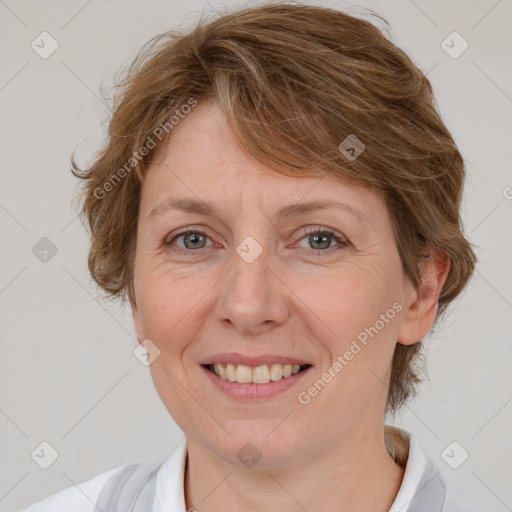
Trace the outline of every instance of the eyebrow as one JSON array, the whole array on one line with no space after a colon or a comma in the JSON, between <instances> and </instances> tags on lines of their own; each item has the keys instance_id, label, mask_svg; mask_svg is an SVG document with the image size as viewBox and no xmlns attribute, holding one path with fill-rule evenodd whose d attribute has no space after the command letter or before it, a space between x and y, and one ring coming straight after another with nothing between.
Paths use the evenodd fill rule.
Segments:
<instances>
[{"instance_id":1,"label":"eyebrow","mask_svg":"<svg viewBox=\"0 0 512 512\"><path fill-rule=\"evenodd\" d=\"M336 208L344 210L363 221L370 222L368 216L361 211L345 203L335 200L318 200L305 203L295 203L284 206L276 213L276 221L278 222L288 217L307 213L318 210L324 210ZM221 216L217 209L210 203L192 198L168 198L153 208L147 216L152 217L169 210L175 210L182 211L186 213L193 213L207 216L220 218Z\"/></svg>"}]
</instances>

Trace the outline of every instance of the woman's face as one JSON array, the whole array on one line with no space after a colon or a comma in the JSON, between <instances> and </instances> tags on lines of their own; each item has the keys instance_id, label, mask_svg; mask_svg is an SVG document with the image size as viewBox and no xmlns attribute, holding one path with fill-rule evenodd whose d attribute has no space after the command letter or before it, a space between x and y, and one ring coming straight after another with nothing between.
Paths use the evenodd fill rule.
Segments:
<instances>
[{"instance_id":1,"label":"woman's face","mask_svg":"<svg viewBox=\"0 0 512 512\"><path fill-rule=\"evenodd\" d=\"M139 341L149 339L160 351L150 368L156 388L165 406L191 442L196 442L235 464L242 464L245 452L260 451L267 467L303 460L357 434L361 436L383 422L391 360L404 318L409 287L405 283L389 216L383 200L373 192L327 176L298 178L281 175L255 161L236 143L218 104L201 102L173 129L171 141L149 168L141 195L134 274L136 308L133 314ZM227 369L228 380L216 375L202 365L217 362ZM310 364L309 369L286 377L290 369L278 364ZM275 377L268 384L231 382L230 378L266 381ZM192 212L196 201L212 210ZM252 363L229 369L221 363ZM171 201L179 201L190 208L174 208ZM255 373L243 366L260 367Z\"/></svg>"}]
</instances>

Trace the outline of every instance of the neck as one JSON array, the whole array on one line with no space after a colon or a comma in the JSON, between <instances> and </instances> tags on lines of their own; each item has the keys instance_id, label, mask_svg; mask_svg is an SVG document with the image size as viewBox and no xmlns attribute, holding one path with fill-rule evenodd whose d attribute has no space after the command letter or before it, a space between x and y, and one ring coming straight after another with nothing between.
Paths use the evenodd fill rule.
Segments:
<instances>
[{"instance_id":1,"label":"neck","mask_svg":"<svg viewBox=\"0 0 512 512\"><path fill-rule=\"evenodd\" d=\"M269 511L292 512L307 510L339 510L345 512L386 512L391 507L402 481L408 450L408 440L396 429L387 426L372 437L366 432L358 433L325 448L324 452L315 452L314 458L305 457L301 460L297 459L285 467L259 468L255 467L248 469L228 463L202 444L187 443L188 452L185 476L185 492L187 509L209 512L218 511L220 503L224 512L232 512L241 510L255 512Z\"/></svg>"}]
</instances>

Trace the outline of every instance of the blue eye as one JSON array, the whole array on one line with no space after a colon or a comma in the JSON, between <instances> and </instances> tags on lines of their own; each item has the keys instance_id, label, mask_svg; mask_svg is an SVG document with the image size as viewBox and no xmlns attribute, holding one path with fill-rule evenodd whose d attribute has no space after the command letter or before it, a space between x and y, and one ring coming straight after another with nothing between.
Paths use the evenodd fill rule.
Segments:
<instances>
[{"instance_id":1,"label":"blue eye","mask_svg":"<svg viewBox=\"0 0 512 512\"><path fill-rule=\"evenodd\" d=\"M333 232L327 229L312 228L305 230L306 235L300 240L307 239L308 244L316 244L322 246L328 245L325 247L317 247L317 249L307 249L308 254L321 255L322 252L326 252L331 253L333 248L335 250L348 246L348 241L342 237L338 236ZM337 245L331 248L331 242L332 240L336 241Z\"/></svg>"},{"instance_id":2,"label":"blue eye","mask_svg":"<svg viewBox=\"0 0 512 512\"><path fill-rule=\"evenodd\" d=\"M199 230L189 229L189 230L179 233L170 241L165 244L167 245L171 245L173 241L183 237L185 248L180 247L178 248L183 250L190 249L201 249L205 247L206 239L208 238L205 233Z\"/></svg>"},{"instance_id":3,"label":"blue eye","mask_svg":"<svg viewBox=\"0 0 512 512\"><path fill-rule=\"evenodd\" d=\"M301 241L307 238L309 245L317 245L317 248L307 248L305 252L317 256L333 252L349 245L349 242L343 237L338 236L334 232L327 229L314 228L305 230L305 236L301 237ZM206 244L209 238L204 231L196 229L189 229L175 235L175 236L164 244L169 247L178 239L183 238L183 243L184 247L176 247L182 251L197 250L209 247ZM335 246L331 247L332 239L336 242Z\"/></svg>"}]
</instances>

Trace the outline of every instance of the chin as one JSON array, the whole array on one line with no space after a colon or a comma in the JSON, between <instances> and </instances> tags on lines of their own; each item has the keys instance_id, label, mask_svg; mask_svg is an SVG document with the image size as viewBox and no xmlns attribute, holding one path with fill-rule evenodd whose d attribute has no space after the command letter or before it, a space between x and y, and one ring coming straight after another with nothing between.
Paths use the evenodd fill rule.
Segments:
<instances>
[{"instance_id":1,"label":"chin","mask_svg":"<svg viewBox=\"0 0 512 512\"><path fill-rule=\"evenodd\" d=\"M297 456L304 444L297 429L283 428L284 425L278 426L280 420L259 422L252 420L249 427L244 428L238 424L237 431L233 430L233 423L225 428L234 435L231 436L221 428L220 438L213 439L209 438L204 440L211 450L224 460L236 466L259 469L281 467L292 463Z\"/></svg>"}]
</instances>

